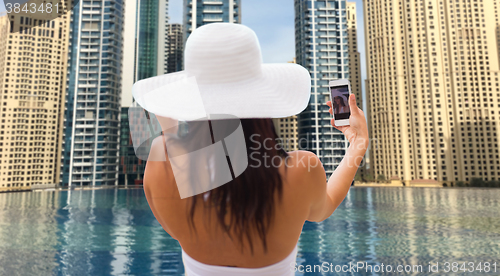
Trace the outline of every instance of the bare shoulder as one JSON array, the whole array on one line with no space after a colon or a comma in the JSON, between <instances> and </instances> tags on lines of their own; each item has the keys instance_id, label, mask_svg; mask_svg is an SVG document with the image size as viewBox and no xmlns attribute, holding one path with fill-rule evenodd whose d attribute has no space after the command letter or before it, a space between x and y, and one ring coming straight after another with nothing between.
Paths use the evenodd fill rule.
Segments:
<instances>
[{"instance_id":1,"label":"bare shoulder","mask_svg":"<svg viewBox=\"0 0 500 276\"><path fill-rule=\"evenodd\" d=\"M312 152L299 150L299 151L288 152L288 158L287 165L290 170L291 167L291 175L292 179L296 179L297 181L301 182L301 187L305 187L308 191L315 190L324 190L326 185L326 176L325 171L321 162L318 156Z\"/></svg>"},{"instance_id":2,"label":"bare shoulder","mask_svg":"<svg viewBox=\"0 0 500 276\"><path fill-rule=\"evenodd\" d=\"M315 174L319 172L324 172L323 166L318 156L312 152L308 151L299 150L297 151L288 152L288 159L289 159L287 163L289 167L297 168L299 172L306 173L304 172Z\"/></svg>"},{"instance_id":3,"label":"bare shoulder","mask_svg":"<svg viewBox=\"0 0 500 276\"><path fill-rule=\"evenodd\" d=\"M144 186L148 188L154 188L156 183L158 183L160 179L164 178L167 174L165 165L166 161L166 155L163 144L163 140L161 136L156 138L152 141L150 150L148 158L146 165L144 176Z\"/></svg>"},{"instance_id":4,"label":"bare shoulder","mask_svg":"<svg viewBox=\"0 0 500 276\"><path fill-rule=\"evenodd\" d=\"M166 161L166 153L165 149L166 145L165 146L163 141L164 141L162 136L159 136L152 141L150 152L148 157L148 161Z\"/></svg>"},{"instance_id":5,"label":"bare shoulder","mask_svg":"<svg viewBox=\"0 0 500 276\"><path fill-rule=\"evenodd\" d=\"M292 181L296 183L297 191L299 191L301 198L309 206L309 211L306 220L313 221L320 221L325 219L325 206L328 206L328 199L326 191L327 187L326 173L318 156L311 152L305 151L296 151L289 154L291 157L290 166L295 166L294 172L290 174Z\"/></svg>"},{"instance_id":6,"label":"bare shoulder","mask_svg":"<svg viewBox=\"0 0 500 276\"><path fill-rule=\"evenodd\" d=\"M172 196L177 199L179 195L176 185L171 166L166 153L162 136L161 136L154 139L151 145L151 148L146 166L144 176L144 188L152 192L155 197L168 197Z\"/></svg>"}]
</instances>

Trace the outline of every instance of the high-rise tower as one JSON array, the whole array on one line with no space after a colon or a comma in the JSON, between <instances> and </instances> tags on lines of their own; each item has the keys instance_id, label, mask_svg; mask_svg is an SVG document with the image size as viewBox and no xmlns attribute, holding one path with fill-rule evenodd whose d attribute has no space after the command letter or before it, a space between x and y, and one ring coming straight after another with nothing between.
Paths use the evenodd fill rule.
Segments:
<instances>
[{"instance_id":1,"label":"high-rise tower","mask_svg":"<svg viewBox=\"0 0 500 276\"><path fill-rule=\"evenodd\" d=\"M348 26L356 26L352 23L348 24L346 1L314 0L295 0L295 20L296 62L310 71L312 78L312 85L311 98L308 106L298 117L299 148L311 150L317 154L324 165L328 177L342 160L348 145L343 134L331 126L330 121L333 117L328 111L327 101L330 100L329 81L339 79L353 79L349 71L359 72L359 61L350 61L350 56L356 58L357 49L349 50L349 45L357 45L349 40ZM360 99L361 85L357 86L355 81L352 87ZM351 17L348 22L355 22L355 17ZM353 68L349 68L351 64L357 65ZM350 37L355 39L355 35Z\"/></svg>"},{"instance_id":2,"label":"high-rise tower","mask_svg":"<svg viewBox=\"0 0 500 276\"><path fill-rule=\"evenodd\" d=\"M273 118L272 120L277 134L280 140L280 142L285 151L293 151L298 150L298 140L297 119L297 115L290 116L281 118ZM287 63L296 63L295 57L293 60Z\"/></svg>"},{"instance_id":3,"label":"high-rise tower","mask_svg":"<svg viewBox=\"0 0 500 276\"><path fill-rule=\"evenodd\" d=\"M167 35L168 33L168 50L167 73L177 72L182 70L183 58L183 41L182 24L172 23L174 24L168 24Z\"/></svg>"},{"instance_id":4,"label":"high-rise tower","mask_svg":"<svg viewBox=\"0 0 500 276\"><path fill-rule=\"evenodd\" d=\"M491 180L500 180L499 145L500 95L498 39L500 0L408 1L404 0L372 1L364 0L366 54L367 58L367 90L369 112L370 136L373 140L371 147L370 164L375 177L381 175L387 178L395 176L408 182L414 179L432 179L445 182L468 181L475 177Z\"/></svg>"},{"instance_id":5,"label":"high-rise tower","mask_svg":"<svg viewBox=\"0 0 500 276\"><path fill-rule=\"evenodd\" d=\"M116 185L118 181L118 152L120 112L121 81L123 50L123 31L124 5L123 0L106 0L102 1L80 1L73 7L71 29L68 83L66 102L62 185Z\"/></svg>"},{"instance_id":6,"label":"high-rise tower","mask_svg":"<svg viewBox=\"0 0 500 276\"><path fill-rule=\"evenodd\" d=\"M58 184L60 171L64 104L64 100L66 88L68 45L70 17L65 15L52 20L41 20L12 13L0 15L0 188L14 188L25 189L34 184ZM65 7L69 9L70 1L64 1Z\"/></svg>"},{"instance_id":7,"label":"high-rise tower","mask_svg":"<svg viewBox=\"0 0 500 276\"><path fill-rule=\"evenodd\" d=\"M145 167L145 163L136 157L130 137L129 118L128 119L129 107L133 106L132 91L132 87L135 82L147 78L165 74L167 73L169 48L168 39L168 0L126 0L126 11L125 18L133 18L136 20L126 20L124 25L123 68L120 122L119 184L142 183L142 179Z\"/></svg>"},{"instance_id":8,"label":"high-rise tower","mask_svg":"<svg viewBox=\"0 0 500 276\"><path fill-rule=\"evenodd\" d=\"M348 46L349 75L349 80L351 85L352 93L356 95L356 102L359 108L363 109L362 86L361 65L361 60L357 45L357 27L356 2L347 2L346 5L347 30Z\"/></svg>"},{"instance_id":9,"label":"high-rise tower","mask_svg":"<svg viewBox=\"0 0 500 276\"><path fill-rule=\"evenodd\" d=\"M169 49L168 44L168 0L126 0L125 17L131 20L125 20L124 26L123 43L123 67L122 90L122 106L129 107L132 103L132 87L135 82L147 78L160 75L167 73L168 61L168 53Z\"/></svg>"},{"instance_id":10,"label":"high-rise tower","mask_svg":"<svg viewBox=\"0 0 500 276\"><path fill-rule=\"evenodd\" d=\"M183 33L184 37L184 43L192 32L197 28L203 25L211 23L218 22L241 23L241 0L184 0L184 12L183 25L184 29Z\"/></svg>"}]
</instances>

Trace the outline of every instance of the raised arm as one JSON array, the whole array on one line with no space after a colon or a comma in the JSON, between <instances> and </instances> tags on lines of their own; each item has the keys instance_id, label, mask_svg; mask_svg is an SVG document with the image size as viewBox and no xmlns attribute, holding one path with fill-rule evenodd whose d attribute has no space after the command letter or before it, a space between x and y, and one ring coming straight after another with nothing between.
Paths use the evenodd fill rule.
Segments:
<instances>
[{"instance_id":1,"label":"raised arm","mask_svg":"<svg viewBox=\"0 0 500 276\"><path fill-rule=\"evenodd\" d=\"M342 132L349 141L350 145L343 159L326 184L321 184L327 181L326 180L322 166L315 167L311 175L312 181L318 181L317 187L319 191L317 199L313 204L308 220L313 221L321 221L329 217L345 198L358 168L361 163L369 144L368 131L365 117L363 111L356 106L355 95L351 95L349 99L349 103L351 114L349 119L350 125L337 127L333 118L331 122L334 127ZM329 100L327 104L330 108L329 112L333 115L331 102Z\"/></svg>"}]
</instances>

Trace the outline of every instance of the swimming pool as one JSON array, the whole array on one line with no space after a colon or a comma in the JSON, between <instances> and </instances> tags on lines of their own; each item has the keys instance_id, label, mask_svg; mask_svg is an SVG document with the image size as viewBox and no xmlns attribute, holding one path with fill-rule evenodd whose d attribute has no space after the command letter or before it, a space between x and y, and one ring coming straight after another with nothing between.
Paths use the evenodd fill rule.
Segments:
<instances>
[{"instance_id":1,"label":"swimming pool","mask_svg":"<svg viewBox=\"0 0 500 276\"><path fill-rule=\"evenodd\" d=\"M438 266L439 274L444 274L447 261L451 270L455 261L459 270L463 261L467 262L465 269L471 269L470 263L474 264L473 274L482 275L500 275L500 189L418 188L352 188L344 202L329 219L321 223L306 223L299 242L299 252L296 265L291 265L291 269L297 269L297 275L324 275L336 269L344 275L385 275L389 266L392 270L410 268L414 274L429 275L429 264ZM89 190L25 192L0 194L0 275L183 275L183 267L178 243L166 234L154 217L149 208L142 189L102 189ZM485 261L489 263L490 271L485 273ZM412 274L404 271L398 274ZM496 274L493 265L496 261ZM382 263L385 269L382 273Z\"/></svg>"}]
</instances>

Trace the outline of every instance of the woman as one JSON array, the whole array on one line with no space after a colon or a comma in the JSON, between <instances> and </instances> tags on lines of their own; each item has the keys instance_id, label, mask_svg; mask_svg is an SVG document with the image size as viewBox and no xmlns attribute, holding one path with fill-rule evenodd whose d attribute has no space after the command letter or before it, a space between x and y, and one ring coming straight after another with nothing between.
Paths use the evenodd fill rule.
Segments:
<instances>
[{"instance_id":1,"label":"woman","mask_svg":"<svg viewBox=\"0 0 500 276\"><path fill-rule=\"evenodd\" d=\"M291 275L297 252L297 243L305 221L319 222L329 217L344 199L368 146L368 131L363 113L356 105L354 94L349 98L351 110L350 126L336 127L332 118L332 125L344 133L350 144L343 160L327 182L323 166L316 155L307 151L284 152L279 147L271 118L288 116L299 113L307 105L310 95L310 77L308 71L296 64L270 65L260 64L260 51L255 33L240 24L214 23L199 28L191 34L186 45L186 72L180 73L189 76L179 83L179 75L166 75L136 83L133 89L134 97L139 104L159 118L164 134L154 140L144 174L144 191L153 213L162 226L181 246L186 275ZM224 146L233 181L188 197L181 196L182 185L178 165L173 164L173 160L216 144ZM218 124L230 119L195 121L197 95L201 95L204 110L207 114L220 113L238 117L236 131L217 137ZM190 166L190 176L201 181L224 173L220 168L228 165L219 163L210 165L210 158L196 158L191 162L183 162ZM245 148L245 170L239 172L234 152L236 147L228 138L242 129ZM177 135L179 128L174 127L177 119L187 120L187 134ZM204 146L198 139L208 128L212 140ZM179 96L179 87L183 88L183 95L192 95L192 106L181 104L187 101ZM196 85L188 81L192 75L196 75ZM327 102L329 112L333 114L331 102ZM200 62L204 58L215 58L218 62L208 60ZM251 49L244 49L248 45L253 45ZM167 91L171 84L175 89Z\"/></svg>"},{"instance_id":2,"label":"woman","mask_svg":"<svg viewBox=\"0 0 500 276\"><path fill-rule=\"evenodd\" d=\"M335 115L336 114L347 113L349 109L348 108L345 104L344 99L344 97L339 96L335 96L337 97L334 97L334 107L333 107Z\"/></svg>"}]
</instances>

